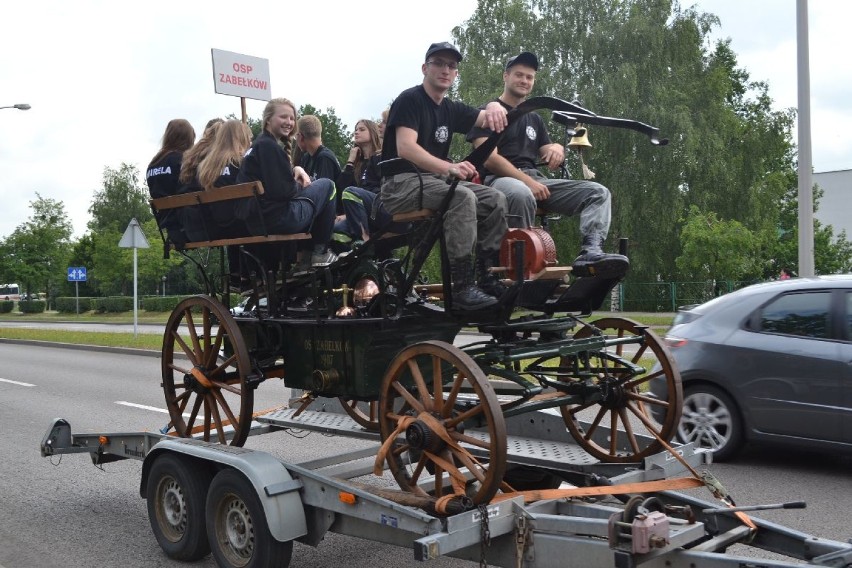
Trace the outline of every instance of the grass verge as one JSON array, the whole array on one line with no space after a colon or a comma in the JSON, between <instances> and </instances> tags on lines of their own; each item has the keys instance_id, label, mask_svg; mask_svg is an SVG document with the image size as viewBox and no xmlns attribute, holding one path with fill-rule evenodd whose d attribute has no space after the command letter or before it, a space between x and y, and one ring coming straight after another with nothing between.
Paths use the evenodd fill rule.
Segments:
<instances>
[{"instance_id":1,"label":"grass verge","mask_svg":"<svg viewBox=\"0 0 852 568\"><path fill-rule=\"evenodd\" d=\"M5 328L0 327L0 338L29 340L86 345L143 349L160 350L162 346L162 334L137 334L135 338L132 333L94 332L62 330L41 329Z\"/></svg>"}]
</instances>

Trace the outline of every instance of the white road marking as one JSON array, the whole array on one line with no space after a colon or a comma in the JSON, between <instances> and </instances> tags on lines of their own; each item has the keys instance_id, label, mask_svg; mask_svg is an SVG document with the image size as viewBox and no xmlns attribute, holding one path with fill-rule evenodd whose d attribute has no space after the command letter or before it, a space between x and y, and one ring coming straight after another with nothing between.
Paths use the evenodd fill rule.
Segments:
<instances>
[{"instance_id":1,"label":"white road marking","mask_svg":"<svg viewBox=\"0 0 852 568\"><path fill-rule=\"evenodd\" d=\"M114 403L121 405L147 410L168 414L168 409L155 407L124 401L117 401ZM189 417L189 413L184 413L182 416Z\"/></svg>"},{"instance_id":2,"label":"white road marking","mask_svg":"<svg viewBox=\"0 0 852 568\"><path fill-rule=\"evenodd\" d=\"M37 385L17 381L6 379L0 378L0 382L3 382L17 385L27 387L34 387Z\"/></svg>"}]
</instances>

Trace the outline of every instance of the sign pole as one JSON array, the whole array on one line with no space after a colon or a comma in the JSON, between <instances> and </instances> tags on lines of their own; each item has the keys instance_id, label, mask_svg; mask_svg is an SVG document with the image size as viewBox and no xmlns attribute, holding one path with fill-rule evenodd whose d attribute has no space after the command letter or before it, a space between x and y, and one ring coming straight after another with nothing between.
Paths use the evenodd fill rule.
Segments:
<instances>
[{"instance_id":1,"label":"sign pole","mask_svg":"<svg viewBox=\"0 0 852 568\"><path fill-rule=\"evenodd\" d=\"M133 293L134 335L134 340L137 336L138 288L137 248L149 248L149 244L136 219L132 218L121 239L118 246L122 248L133 248Z\"/></svg>"},{"instance_id":2,"label":"sign pole","mask_svg":"<svg viewBox=\"0 0 852 568\"><path fill-rule=\"evenodd\" d=\"M79 282L75 280L75 289L76 309L76 314L78 315L80 314L79 309Z\"/></svg>"},{"instance_id":3,"label":"sign pole","mask_svg":"<svg viewBox=\"0 0 852 568\"><path fill-rule=\"evenodd\" d=\"M244 97L240 97L241 103L241 105L242 121L244 125L247 125L247 117L246 98Z\"/></svg>"}]
</instances>

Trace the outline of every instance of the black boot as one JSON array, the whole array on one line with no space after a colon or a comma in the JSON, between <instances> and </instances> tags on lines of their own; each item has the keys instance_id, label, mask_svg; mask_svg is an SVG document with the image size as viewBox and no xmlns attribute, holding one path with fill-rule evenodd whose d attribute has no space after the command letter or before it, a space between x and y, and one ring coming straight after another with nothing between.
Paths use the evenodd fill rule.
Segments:
<instances>
[{"instance_id":1,"label":"black boot","mask_svg":"<svg viewBox=\"0 0 852 568\"><path fill-rule=\"evenodd\" d=\"M451 261L452 285L452 304L454 309L465 311L475 311L489 308L497 304L497 300L476 287L473 281L473 269L470 256Z\"/></svg>"},{"instance_id":2,"label":"black boot","mask_svg":"<svg viewBox=\"0 0 852 568\"><path fill-rule=\"evenodd\" d=\"M579 256L573 261L572 270L575 277L587 277L614 278L624 276L629 268L629 261L626 256L618 254L607 254L602 249L604 238L602 234L593 234L583 236L582 248Z\"/></svg>"},{"instance_id":3,"label":"black boot","mask_svg":"<svg viewBox=\"0 0 852 568\"><path fill-rule=\"evenodd\" d=\"M475 263L477 284L480 289L487 294L496 298L499 298L506 292L507 288L501 281L498 275L490 271L491 268L499 265L499 251L486 252L478 249Z\"/></svg>"}]
</instances>

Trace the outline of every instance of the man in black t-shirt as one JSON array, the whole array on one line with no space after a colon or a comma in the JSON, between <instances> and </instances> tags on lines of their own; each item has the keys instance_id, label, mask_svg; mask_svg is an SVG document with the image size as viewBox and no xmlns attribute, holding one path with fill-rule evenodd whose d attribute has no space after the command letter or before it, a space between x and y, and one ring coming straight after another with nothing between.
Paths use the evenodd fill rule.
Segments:
<instances>
[{"instance_id":1,"label":"man in black t-shirt","mask_svg":"<svg viewBox=\"0 0 852 568\"><path fill-rule=\"evenodd\" d=\"M452 133L466 134L472 128L485 126L499 133L506 125L506 110L497 103L489 104L483 111L445 97L456 78L462 56L456 47L448 42L431 44L421 68L424 78L422 84L403 91L392 104L387 121L383 145L382 160L401 158L407 161L403 172L383 177L381 197L385 207L392 214L413 211L420 207L434 209L439 207L449 188L446 177L451 175L463 180L471 179L476 173L475 167L467 161L452 163L448 159ZM452 304L455 310L479 310L495 306L497 299L474 284L472 263L474 250L483 257L494 259L499 252L500 244L507 229L505 196L495 189L461 180L457 187L444 219L444 232L452 275ZM499 293L499 289L493 286L490 292ZM422 203L419 202L422 178Z\"/></svg>"},{"instance_id":2,"label":"man in black t-shirt","mask_svg":"<svg viewBox=\"0 0 852 568\"><path fill-rule=\"evenodd\" d=\"M483 181L506 195L510 227L525 228L532 226L537 206L547 211L567 215L579 215L582 240L580 255L573 261L572 270L575 276L615 277L624 275L629 267L629 260L623 255L603 253L602 246L609 231L611 216L611 198L609 190L601 184L586 180L551 179L543 175L536 166L542 161L552 170L559 168L564 160L564 147L551 141L542 118L537 113L526 113L509 127L498 143L497 148L486 161ZM523 52L508 60L503 74L504 91L495 101L510 110L525 100L533 88L539 60L533 53ZM483 128L475 128L466 137L476 146L481 145L492 132Z\"/></svg>"}]
</instances>

